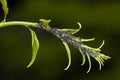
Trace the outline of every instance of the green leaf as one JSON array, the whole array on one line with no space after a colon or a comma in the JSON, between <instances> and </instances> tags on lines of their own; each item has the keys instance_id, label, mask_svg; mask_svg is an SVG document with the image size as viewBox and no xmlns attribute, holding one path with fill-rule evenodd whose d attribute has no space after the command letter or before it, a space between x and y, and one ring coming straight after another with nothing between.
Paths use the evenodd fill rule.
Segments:
<instances>
[{"instance_id":1,"label":"green leaf","mask_svg":"<svg viewBox=\"0 0 120 80\"><path fill-rule=\"evenodd\" d=\"M68 33L74 34L78 32L81 28L81 25L78 21L77 23L79 27L78 29L56 29L59 31L66 32L70 32Z\"/></svg>"},{"instance_id":2,"label":"green leaf","mask_svg":"<svg viewBox=\"0 0 120 80\"><path fill-rule=\"evenodd\" d=\"M39 48L39 42L35 32L31 29L29 28L30 31L32 36L32 58L28 66L26 67L28 68L33 64L36 58L37 53Z\"/></svg>"},{"instance_id":3,"label":"green leaf","mask_svg":"<svg viewBox=\"0 0 120 80\"><path fill-rule=\"evenodd\" d=\"M0 1L2 5L2 7L4 11L4 20L1 22L5 22L6 21L6 17L8 13L9 10L7 6L7 1L5 0L0 0Z\"/></svg>"},{"instance_id":4,"label":"green leaf","mask_svg":"<svg viewBox=\"0 0 120 80\"><path fill-rule=\"evenodd\" d=\"M71 63L71 55L69 47L67 43L65 42L63 42L63 43L65 47L67 52L68 58L69 62L68 60L68 64L67 67L63 70L66 70L70 67Z\"/></svg>"},{"instance_id":5,"label":"green leaf","mask_svg":"<svg viewBox=\"0 0 120 80\"><path fill-rule=\"evenodd\" d=\"M90 57L88 53L86 53L88 60L89 64L89 68L87 72L85 73L89 73L91 69L91 61Z\"/></svg>"},{"instance_id":6,"label":"green leaf","mask_svg":"<svg viewBox=\"0 0 120 80\"><path fill-rule=\"evenodd\" d=\"M81 65L84 65L86 61L86 57L84 53L83 53L81 49L79 49L80 52L82 56L82 61L83 61Z\"/></svg>"}]
</instances>

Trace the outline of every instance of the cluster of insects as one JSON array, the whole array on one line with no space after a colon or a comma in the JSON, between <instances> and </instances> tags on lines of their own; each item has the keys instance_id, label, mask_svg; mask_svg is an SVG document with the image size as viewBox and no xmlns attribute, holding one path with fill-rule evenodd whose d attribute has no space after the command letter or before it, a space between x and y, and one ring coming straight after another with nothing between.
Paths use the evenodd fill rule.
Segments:
<instances>
[{"instance_id":1,"label":"cluster of insects","mask_svg":"<svg viewBox=\"0 0 120 80\"><path fill-rule=\"evenodd\" d=\"M86 59L86 55L87 56L89 63L89 68L87 72L88 73L90 71L91 67L91 63L90 56L93 57L97 62L98 60L99 66L99 70L101 70L101 66L105 65L103 64L104 60L110 59L111 57L105 55L99 52L101 51L100 49L104 44L104 39L101 45L97 48L93 48L88 46L83 43L83 42L92 41L96 38L88 39L81 39L83 38L73 36L73 34L77 33L81 28L81 24L79 22L77 23L79 27L78 29L65 29L51 28L49 25L50 20L40 19L40 20L39 24L41 28L54 35L58 37L63 43L66 49L68 56L68 60L69 58L68 66L64 69L66 70L70 67L71 61L71 57L70 50L68 46L68 44L70 44L74 46L75 48L79 50L82 55L83 59L83 61L81 65L85 65L84 64L86 60L85 57Z\"/></svg>"}]
</instances>

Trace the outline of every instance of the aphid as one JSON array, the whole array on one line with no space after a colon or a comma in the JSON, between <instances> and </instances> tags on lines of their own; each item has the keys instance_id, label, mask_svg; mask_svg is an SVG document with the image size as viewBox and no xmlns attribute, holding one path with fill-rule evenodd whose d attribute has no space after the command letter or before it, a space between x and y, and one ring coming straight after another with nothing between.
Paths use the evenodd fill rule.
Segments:
<instances>
[{"instance_id":1,"label":"aphid","mask_svg":"<svg viewBox=\"0 0 120 80\"><path fill-rule=\"evenodd\" d=\"M79 26L79 28L77 29L63 29L51 28L49 25L50 20L40 19L40 24L39 22L40 27L43 27L41 28L49 32L50 33L51 33L59 38L63 43L66 49L68 57L69 60L68 65L64 70L66 70L70 67L71 61L71 57L70 50L68 46L68 44L70 44L74 46L75 48L79 50L82 55L83 59L83 61L81 65L84 65L86 60L85 57L86 59L86 55L87 56L89 63L89 68L87 72L88 73L90 71L91 67L91 63L90 56L93 57L97 62L98 60L99 66L99 70L101 70L101 66L105 65L103 64L104 60L110 59L111 57L105 55L100 53L101 50L100 49L104 44L104 39L103 42L100 46L101 47L95 48L93 48L88 46L83 43L83 42L92 41L96 38L88 39L81 39L83 38L73 36L73 34L77 33L81 28L81 24L79 22L77 23Z\"/></svg>"}]
</instances>

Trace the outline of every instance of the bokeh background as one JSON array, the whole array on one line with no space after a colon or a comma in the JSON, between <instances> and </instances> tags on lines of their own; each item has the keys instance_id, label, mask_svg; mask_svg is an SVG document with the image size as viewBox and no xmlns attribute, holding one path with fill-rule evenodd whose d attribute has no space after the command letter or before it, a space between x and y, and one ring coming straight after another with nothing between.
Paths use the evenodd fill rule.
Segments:
<instances>
[{"instance_id":1,"label":"bokeh background","mask_svg":"<svg viewBox=\"0 0 120 80\"><path fill-rule=\"evenodd\" d=\"M103 53L112 57L111 59L106 61L104 66L100 72L98 69L99 67L97 62L93 59L91 57L92 61L92 67L91 72L87 74L86 72L88 68L88 62L83 66L81 66L82 60L82 59L81 55L77 49L73 48L73 46L70 46L72 55L72 63L69 69L66 71L62 70L67 66L68 61L65 49L62 43L59 39L43 30L35 29L34 29L38 36L40 44L40 48L35 62L30 68L26 68L30 60L32 55L31 52L32 51L31 44L31 36L29 31L23 26L14 26L2 28L0 28L0 80L120 80L120 50L120 1L118 0L8 0L9 14L7 17L7 21L27 21L38 22L40 18L49 19L53 21L49 24L53 27L62 28L78 28L77 24L75 23L79 21L82 25L82 28L80 32L76 34L75 35L75 36L79 36L83 38L91 38L96 37L96 41L84 43L93 47L97 47L101 44L102 40L105 40L105 44L102 49L102 53ZM3 16L3 12L1 7L0 9L0 19L2 22Z\"/></svg>"}]
</instances>

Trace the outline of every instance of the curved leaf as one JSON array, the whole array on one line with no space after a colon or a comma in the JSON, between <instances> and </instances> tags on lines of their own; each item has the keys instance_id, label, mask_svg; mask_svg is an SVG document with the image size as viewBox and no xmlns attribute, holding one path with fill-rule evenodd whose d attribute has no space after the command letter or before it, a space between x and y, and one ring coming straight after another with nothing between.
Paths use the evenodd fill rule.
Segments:
<instances>
[{"instance_id":1,"label":"curved leaf","mask_svg":"<svg viewBox=\"0 0 120 80\"><path fill-rule=\"evenodd\" d=\"M71 55L69 47L67 43L65 42L63 42L63 43L65 47L67 52L68 58L69 61L67 67L63 70L66 70L70 67L71 63Z\"/></svg>"},{"instance_id":2,"label":"curved leaf","mask_svg":"<svg viewBox=\"0 0 120 80\"><path fill-rule=\"evenodd\" d=\"M2 5L2 7L4 11L4 20L1 22L5 22L6 21L6 17L8 13L9 10L7 6L7 0L0 0L0 1Z\"/></svg>"},{"instance_id":3,"label":"curved leaf","mask_svg":"<svg viewBox=\"0 0 120 80\"><path fill-rule=\"evenodd\" d=\"M82 64L80 65L84 65L86 61L86 57L84 53L83 53L81 49L79 49L80 52L82 56Z\"/></svg>"},{"instance_id":4,"label":"curved leaf","mask_svg":"<svg viewBox=\"0 0 120 80\"><path fill-rule=\"evenodd\" d=\"M86 53L88 60L89 64L89 68L87 72L85 73L89 73L91 69L91 61L90 57L88 53Z\"/></svg>"},{"instance_id":5,"label":"curved leaf","mask_svg":"<svg viewBox=\"0 0 120 80\"><path fill-rule=\"evenodd\" d=\"M29 28L30 31L32 36L32 51L33 49L32 54L32 58L28 66L26 67L28 68L33 64L36 58L37 53L39 48L39 42L35 32L31 29Z\"/></svg>"},{"instance_id":6,"label":"curved leaf","mask_svg":"<svg viewBox=\"0 0 120 80\"><path fill-rule=\"evenodd\" d=\"M81 28L81 25L78 21L77 23L79 27L78 29L56 29L59 31L64 32L68 32L72 34L74 34L78 32Z\"/></svg>"}]
</instances>

